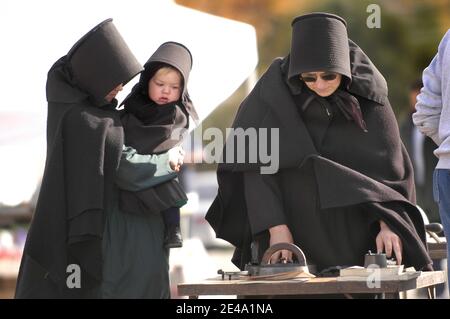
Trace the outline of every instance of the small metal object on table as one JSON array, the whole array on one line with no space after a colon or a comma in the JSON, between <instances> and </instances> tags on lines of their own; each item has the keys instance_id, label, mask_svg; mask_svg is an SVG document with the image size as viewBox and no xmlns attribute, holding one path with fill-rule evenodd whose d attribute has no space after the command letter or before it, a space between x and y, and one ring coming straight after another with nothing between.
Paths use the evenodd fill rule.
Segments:
<instances>
[{"instance_id":1,"label":"small metal object on table","mask_svg":"<svg viewBox=\"0 0 450 319\"><path fill-rule=\"evenodd\" d=\"M434 286L445 281L445 276L443 271L433 271L429 272L423 272L417 277L405 280L381 280L379 287L370 288L365 281L337 281L336 277L304 279L306 278L272 281L226 280L221 280L220 277L203 281L198 283L184 283L178 285L178 295L183 296L188 296L192 299L195 299L202 295L224 295L257 296L308 295L335 294L379 294L385 298L397 298L400 292L420 288L429 288L429 298L434 298Z\"/></svg>"}]
</instances>

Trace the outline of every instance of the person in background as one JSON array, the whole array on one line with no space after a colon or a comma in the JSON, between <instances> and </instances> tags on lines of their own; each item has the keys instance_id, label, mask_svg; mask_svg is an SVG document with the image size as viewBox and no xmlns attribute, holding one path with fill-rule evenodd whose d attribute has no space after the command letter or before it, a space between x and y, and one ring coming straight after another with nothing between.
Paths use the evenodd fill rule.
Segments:
<instances>
[{"instance_id":1,"label":"person in background","mask_svg":"<svg viewBox=\"0 0 450 319\"><path fill-rule=\"evenodd\" d=\"M421 79L417 79L410 85L409 92L409 102L408 113L404 120L400 126L400 133L413 165L414 171L414 178L416 189L417 204L424 210L430 222L440 222L438 205L434 202L432 189L433 177L433 172L438 161L436 156L433 153L437 146L432 139L422 134L414 124L412 120L412 115L416 110L415 108L417 96L423 86Z\"/></svg>"},{"instance_id":2,"label":"person in background","mask_svg":"<svg viewBox=\"0 0 450 319\"><path fill-rule=\"evenodd\" d=\"M435 169L433 179L433 192L435 201L438 203L440 216L444 229L444 233L447 239L450 237L450 28L440 42L437 53L429 65L422 73L423 87L419 95L417 96L416 111L413 115L413 122L421 132L432 139L438 146L434 153L438 158L438 162ZM447 256L450 256L450 246L447 244ZM447 270L449 265L449 258L447 258Z\"/></svg>"}]
</instances>

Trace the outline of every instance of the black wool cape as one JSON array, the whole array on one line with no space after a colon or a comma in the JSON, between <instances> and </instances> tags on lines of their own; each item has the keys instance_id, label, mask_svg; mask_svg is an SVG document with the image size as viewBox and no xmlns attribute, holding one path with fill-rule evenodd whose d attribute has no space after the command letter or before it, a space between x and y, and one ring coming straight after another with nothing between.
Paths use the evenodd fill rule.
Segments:
<instances>
[{"instance_id":1,"label":"black wool cape","mask_svg":"<svg viewBox=\"0 0 450 319\"><path fill-rule=\"evenodd\" d=\"M402 239L404 263L420 269L429 267L431 261L427 253L423 221L415 205L415 194L411 162L400 139L397 123L387 97L387 87L384 79L368 58L357 45L349 41L353 81L348 89L359 101L368 132L364 132L352 122L345 119L335 120L324 130L324 137L321 145L316 145L294 99L294 95L307 94L306 89L292 88L286 80L286 67L289 57L275 60L240 107L232 128L275 128L279 129L279 172L261 177L272 180L269 187L252 190L269 208L259 206L263 210L273 210L273 214L285 215L280 219L275 218L264 224L265 215L258 219L258 212L249 212L247 207L258 207L258 203L247 203L245 183L247 174L259 174L261 166L268 166L263 163L225 163L228 142L224 146L223 162L219 164L217 174L219 187L217 196L207 213L206 218L216 232L217 237L227 240L236 247L233 263L242 268L249 259L250 242L257 238L269 228L281 223L286 223L293 234L295 243L302 248L307 256L316 256L315 263L327 254L332 254L331 247L321 246L319 237L311 240L298 239L296 233L307 232L298 221L297 217L306 214L327 214L332 216L349 209L367 214L367 222L376 225L380 219L385 221L388 225ZM363 260L363 251L349 251L348 258L336 259L342 265L358 260ZM308 205L296 199L299 188L311 193L314 197ZM291 178L307 174L309 179L304 181ZM370 210L371 205L384 207L375 213ZM308 108L321 107L314 100ZM243 150L248 158L249 145ZM338 266L324 262L320 266ZM315 237L315 233L310 232L309 236ZM308 211L312 207L317 211Z\"/></svg>"},{"instance_id":2,"label":"black wool cape","mask_svg":"<svg viewBox=\"0 0 450 319\"><path fill-rule=\"evenodd\" d=\"M108 200L120 159L124 137L119 114L112 105L100 107L92 103L88 95L71 84L65 56L55 63L49 72L47 86L48 111L47 134L47 159L37 206L28 235L17 283L16 298L99 298L99 289L102 278L102 242L105 204ZM68 276L78 270L69 265L79 265L80 287L73 287L67 284Z\"/></svg>"}]
</instances>

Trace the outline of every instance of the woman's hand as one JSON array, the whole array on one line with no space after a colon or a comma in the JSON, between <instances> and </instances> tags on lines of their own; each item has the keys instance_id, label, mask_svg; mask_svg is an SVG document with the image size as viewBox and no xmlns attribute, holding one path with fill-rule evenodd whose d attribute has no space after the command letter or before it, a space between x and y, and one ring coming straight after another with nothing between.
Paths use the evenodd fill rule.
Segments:
<instances>
[{"instance_id":1,"label":"woman's hand","mask_svg":"<svg viewBox=\"0 0 450 319\"><path fill-rule=\"evenodd\" d=\"M174 172L179 172L180 169L184 162L183 163L185 153L182 147L178 146L173 148L168 151L169 159L169 164L172 170L176 171Z\"/></svg>"},{"instance_id":2,"label":"woman's hand","mask_svg":"<svg viewBox=\"0 0 450 319\"><path fill-rule=\"evenodd\" d=\"M283 224L284 225L279 225L269 228L270 238L270 246L279 243L293 243L293 238L291 233L287 225ZM271 258L269 263L273 264L279 261L284 262L292 262L292 252L286 250L282 250L275 253Z\"/></svg>"},{"instance_id":3,"label":"woman's hand","mask_svg":"<svg viewBox=\"0 0 450 319\"><path fill-rule=\"evenodd\" d=\"M391 231L385 222L380 220L380 231L377 236L376 239L377 253L381 253L385 251L387 257L391 258L393 250L396 257L397 263L399 265L401 265L402 259L402 243L398 235Z\"/></svg>"}]
</instances>

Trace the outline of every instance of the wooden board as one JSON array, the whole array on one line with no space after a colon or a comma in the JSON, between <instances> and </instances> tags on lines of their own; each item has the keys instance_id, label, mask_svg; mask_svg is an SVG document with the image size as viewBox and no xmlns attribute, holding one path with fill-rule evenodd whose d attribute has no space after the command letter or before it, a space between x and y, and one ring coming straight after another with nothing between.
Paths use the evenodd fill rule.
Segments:
<instances>
[{"instance_id":1,"label":"wooden board","mask_svg":"<svg viewBox=\"0 0 450 319\"><path fill-rule=\"evenodd\" d=\"M435 271L433 272L422 272L420 276L406 280L382 280L379 287L369 287L365 281L346 281L342 282L338 281L336 277L307 279L303 278L280 281L258 281L236 280L222 280L218 277L197 283L186 283L178 285L178 295L183 296L216 295L239 295L243 296L247 295L256 296L294 295L335 294L372 293L397 293L408 290L413 289L433 286L445 281L445 276L443 271Z\"/></svg>"}]
</instances>

